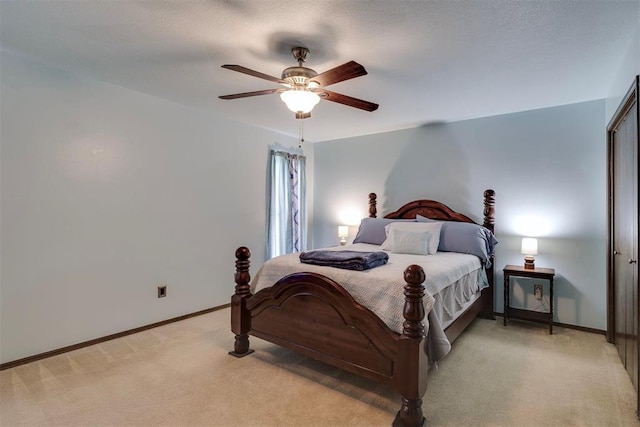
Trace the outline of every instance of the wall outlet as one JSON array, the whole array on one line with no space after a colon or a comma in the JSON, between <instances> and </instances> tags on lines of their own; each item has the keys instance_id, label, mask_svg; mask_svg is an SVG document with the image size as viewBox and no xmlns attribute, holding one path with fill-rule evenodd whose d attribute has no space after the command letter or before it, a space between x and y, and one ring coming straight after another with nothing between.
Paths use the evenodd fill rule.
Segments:
<instances>
[{"instance_id":1,"label":"wall outlet","mask_svg":"<svg viewBox=\"0 0 640 427\"><path fill-rule=\"evenodd\" d=\"M158 286L157 291L157 296L158 298L162 298L167 296L167 286L165 285L161 286Z\"/></svg>"},{"instance_id":2,"label":"wall outlet","mask_svg":"<svg viewBox=\"0 0 640 427\"><path fill-rule=\"evenodd\" d=\"M543 294L543 288L542 284L534 284L534 297L538 300L542 300Z\"/></svg>"}]
</instances>

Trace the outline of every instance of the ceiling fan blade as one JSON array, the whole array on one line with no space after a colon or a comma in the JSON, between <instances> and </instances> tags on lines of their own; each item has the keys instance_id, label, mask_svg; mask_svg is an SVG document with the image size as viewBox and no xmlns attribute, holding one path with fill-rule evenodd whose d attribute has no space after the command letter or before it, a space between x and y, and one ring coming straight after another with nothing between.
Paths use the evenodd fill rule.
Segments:
<instances>
[{"instance_id":1,"label":"ceiling fan blade","mask_svg":"<svg viewBox=\"0 0 640 427\"><path fill-rule=\"evenodd\" d=\"M378 104L355 98L323 89L319 93L326 95L322 98L329 101L337 102L341 104L371 112L377 110L379 106Z\"/></svg>"},{"instance_id":2,"label":"ceiling fan blade","mask_svg":"<svg viewBox=\"0 0 640 427\"><path fill-rule=\"evenodd\" d=\"M324 87L343 81L357 77L367 75L367 72L363 66L353 61L349 62L324 72L310 79L319 83L323 87Z\"/></svg>"},{"instance_id":3,"label":"ceiling fan blade","mask_svg":"<svg viewBox=\"0 0 640 427\"><path fill-rule=\"evenodd\" d=\"M242 73L263 79L277 83L285 83L282 79L265 74L239 65L232 65L226 64L221 66L223 68Z\"/></svg>"},{"instance_id":4,"label":"ceiling fan blade","mask_svg":"<svg viewBox=\"0 0 640 427\"><path fill-rule=\"evenodd\" d=\"M241 93L233 94L229 95L219 96L220 99L225 99L225 100L242 98L247 97L277 93L282 91L281 89L275 88L276 89L271 89L256 91Z\"/></svg>"}]
</instances>

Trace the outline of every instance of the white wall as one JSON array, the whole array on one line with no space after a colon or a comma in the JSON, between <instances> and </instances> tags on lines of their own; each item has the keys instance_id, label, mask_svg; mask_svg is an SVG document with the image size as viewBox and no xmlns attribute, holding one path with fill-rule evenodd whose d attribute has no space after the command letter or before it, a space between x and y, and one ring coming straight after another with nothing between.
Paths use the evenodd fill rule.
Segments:
<instances>
[{"instance_id":1,"label":"white wall","mask_svg":"<svg viewBox=\"0 0 640 427\"><path fill-rule=\"evenodd\" d=\"M265 185L268 146L278 142L287 146L298 143L291 138L226 120L203 112L121 88L91 80L33 62L3 51L1 82L1 222L0 363L9 361L227 303L233 291L234 249L243 244L252 248L254 269L265 259ZM168 285L168 297L158 300L155 288L162 284ZM310 161L309 181L312 185L313 167L312 147L304 147Z\"/></svg>"},{"instance_id":2,"label":"white wall","mask_svg":"<svg viewBox=\"0 0 640 427\"><path fill-rule=\"evenodd\" d=\"M617 71L616 77L610 89L606 102L606 123L608 124L622 100L631 86L636 75L640 74L640 0L638 3L638 20L635 33L629 43L625 54L621 64L611 64Z\"/></svg>"},{"instance_id":3,"label":"white wall","mask_svg":"<svg viewBox=\"0 0 640 427\"><path fill-rule=\"evenodd\" d=\"M409 201L419 198L436 199L482 223L483 191L488 188L496 190L496 233L500 242L497 250L496 311L502 312L502 269L505 264L523 264L522 256L519 252L520 237L524 235L539 235L539 254L536 258L536 266L556 268L556 321L604 330L606 326L605 272L606 220L606 185L605 102L601 100L577 104L445 124L429 125L418 128L315 144L315 242L317 247L337 244L337 225L346 222L348 216L367 217L367 193L377 192L379 213L383 215ZM533 287L528 283L521 289L517 287L514 305L541 309L531 296ZM529 229L536 222L539 230ZM352 227L352 239L357 228Z\"/></svg>"}]
</instances>

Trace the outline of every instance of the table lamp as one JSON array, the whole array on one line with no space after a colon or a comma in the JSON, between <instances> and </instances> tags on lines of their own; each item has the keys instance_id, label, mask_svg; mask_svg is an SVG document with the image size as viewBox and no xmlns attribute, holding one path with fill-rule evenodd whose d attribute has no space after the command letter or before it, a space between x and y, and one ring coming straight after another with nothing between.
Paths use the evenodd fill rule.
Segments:
<instances>
[{"instance_id":1,"label":"table lamp","mask_svg":"<svg viewBox=\"0 0 640 427\"><path fill-rule=\"evenodd\" d=\"M349 227L345 225L340 225L342 226L338 226L338 236L340 239L340 245L344 246L347 243L346 238L348 237L349 233Z\"/></svg>"},{"instance_id":2,"label":"table lamp","mask_svg":"<svg viewBox=\"0 0 640 427\"><path fill-rule=\"evenodd\" d=\"M523 238L521 246L521 254L525 255L524 260L525 261L524 266L525 269L535 269L534 259L534 255L538 255L538 243L536 238Z\"/></svg>"}]
</instances>

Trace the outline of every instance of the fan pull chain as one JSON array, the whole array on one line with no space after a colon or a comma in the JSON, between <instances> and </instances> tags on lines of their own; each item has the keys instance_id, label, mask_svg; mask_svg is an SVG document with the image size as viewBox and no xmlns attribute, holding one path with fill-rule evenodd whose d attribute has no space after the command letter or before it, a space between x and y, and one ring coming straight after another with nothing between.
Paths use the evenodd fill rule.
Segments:
<instances>
[{"instance_id":1,"label":"fan pull chain","mask_svg":"<svg viewBox=\"0 0 640 427\"><path fill-rule=\"evenodd\" d=\"M302 143L304 142L303 131L303 120L299 121L299 148L302 148Z\"/></svg>"}]
</instances>

